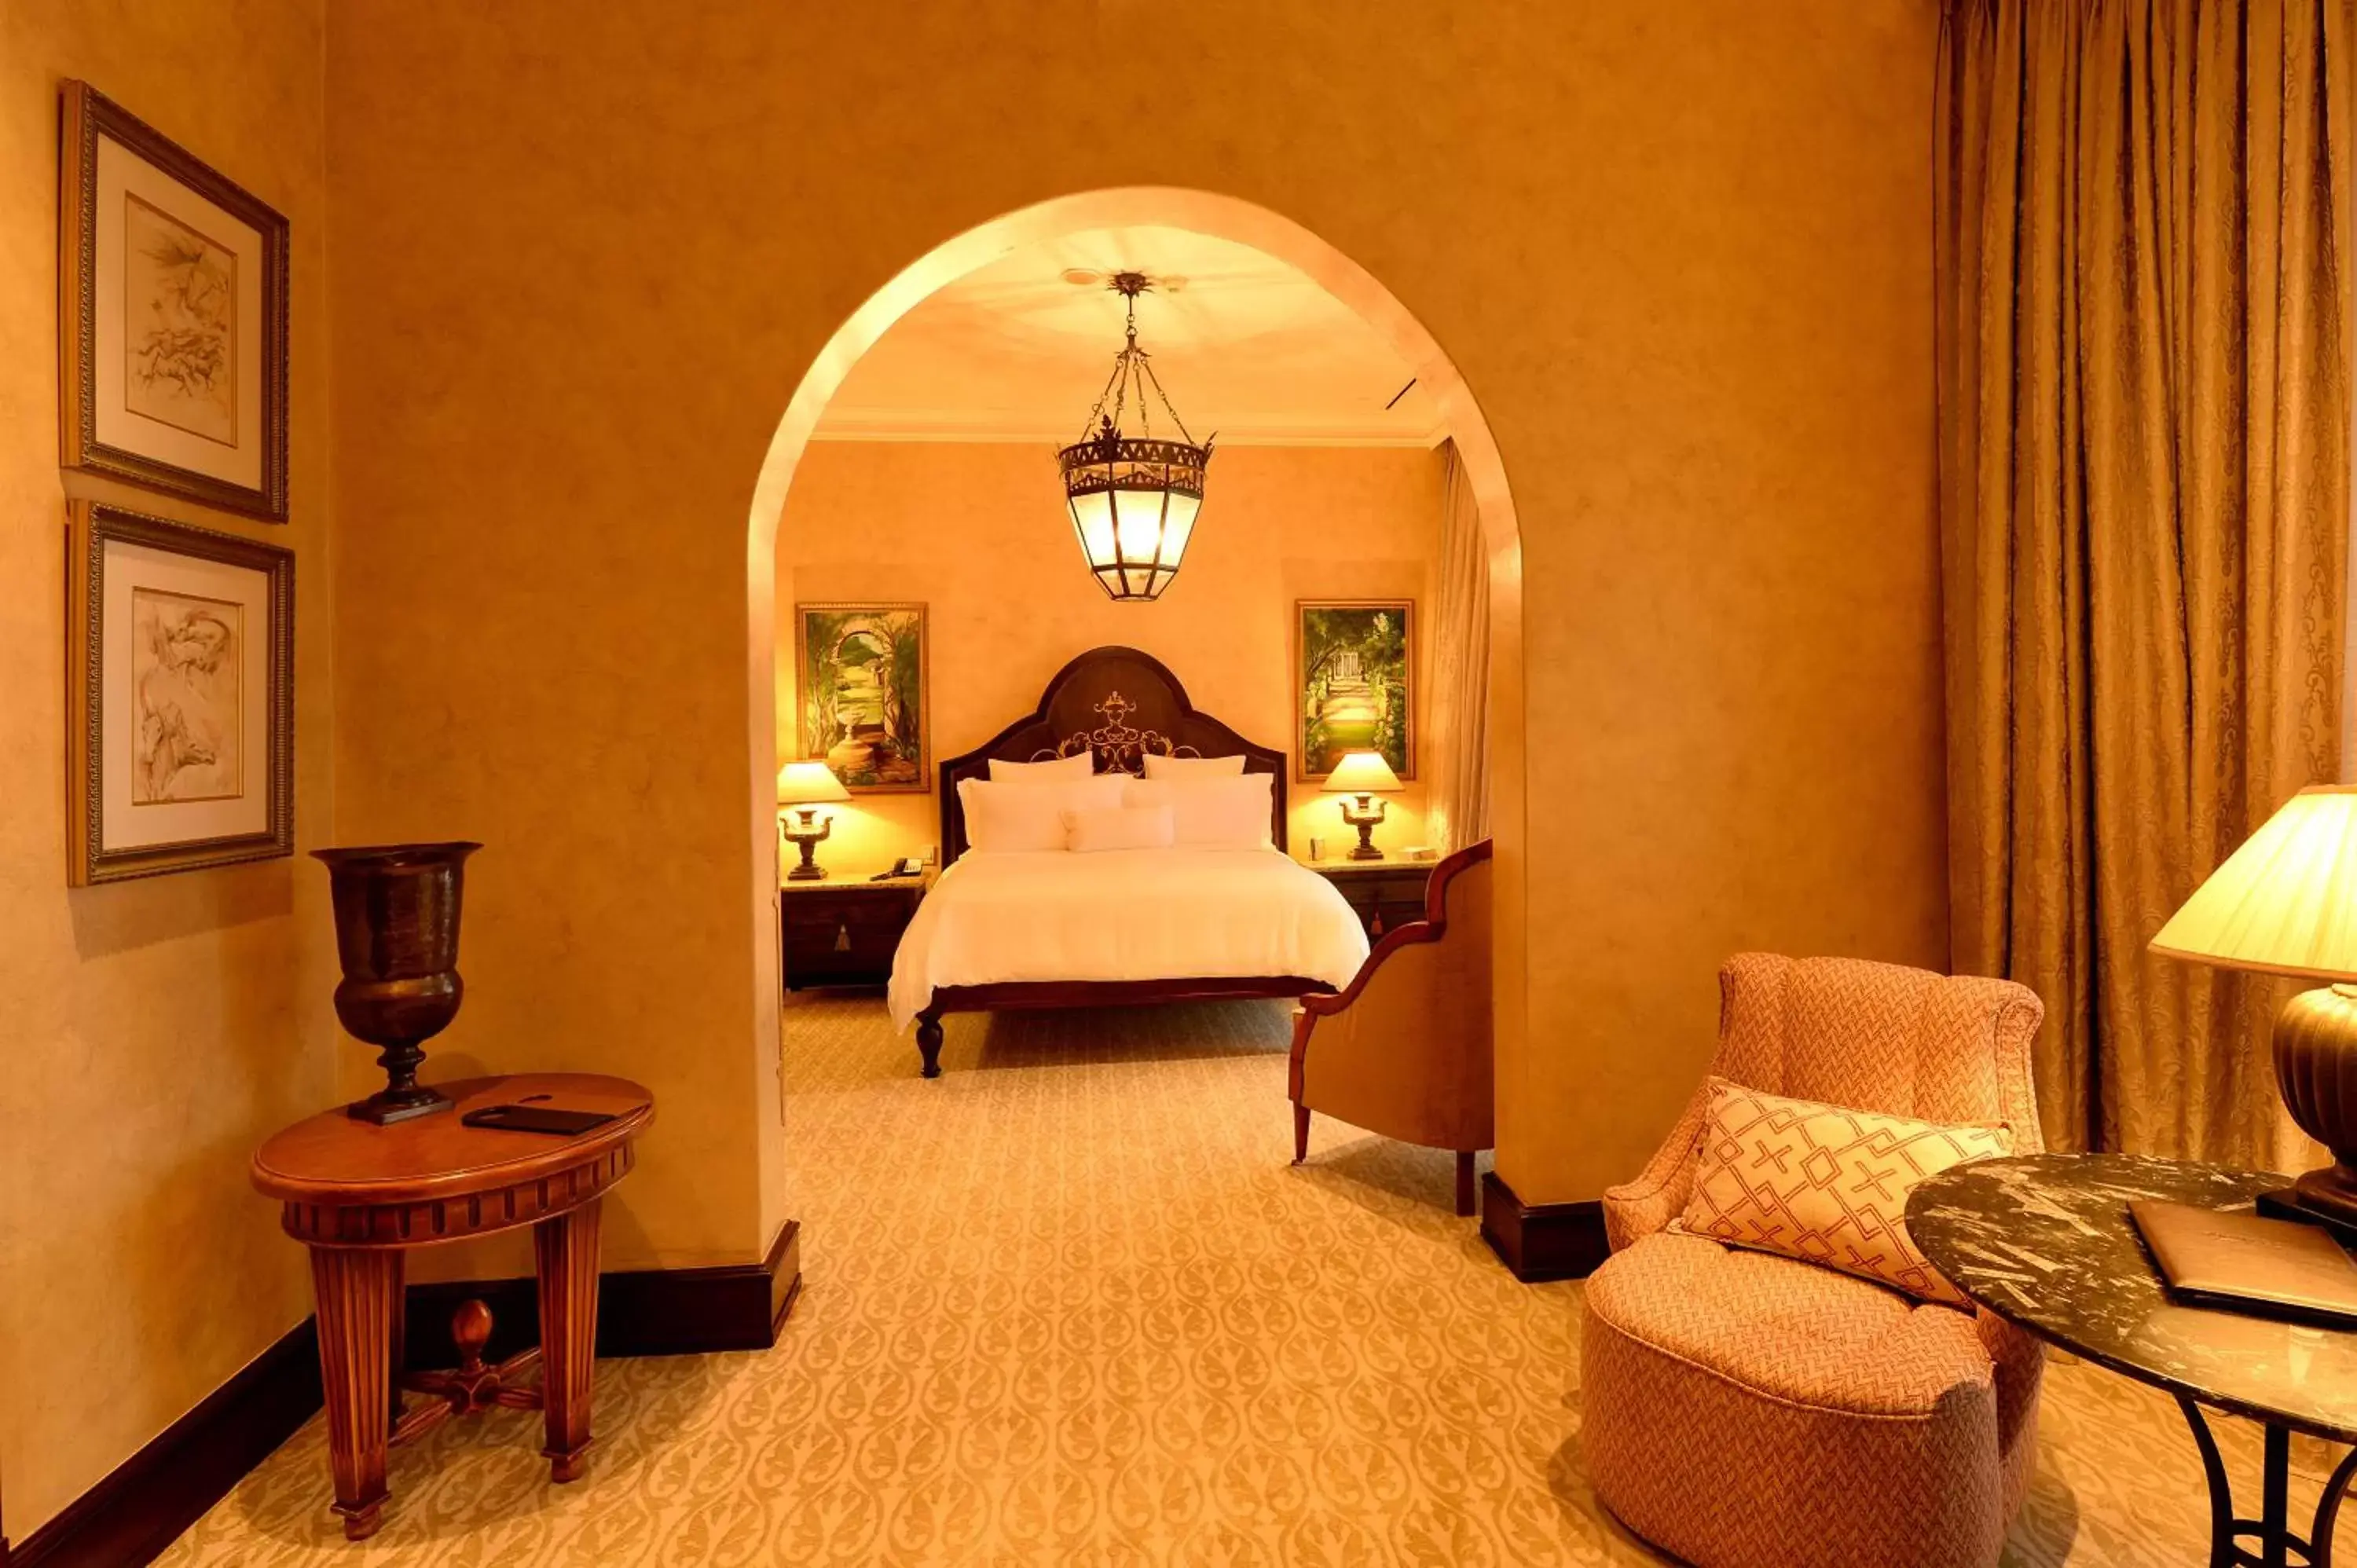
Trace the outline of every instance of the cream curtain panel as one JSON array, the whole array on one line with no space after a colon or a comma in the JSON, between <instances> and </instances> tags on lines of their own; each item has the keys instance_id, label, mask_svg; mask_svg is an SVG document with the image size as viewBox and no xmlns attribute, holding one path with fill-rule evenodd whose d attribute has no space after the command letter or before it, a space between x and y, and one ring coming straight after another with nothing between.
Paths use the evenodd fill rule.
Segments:
<instances>
[{"instance_id":1,"label":"cream curtain panel","mask_svg":"<svg viewBox=\"0 0 2357 1568\"><path fill-rule=\"evenodd\" d=\"M1488 553L1475 499L1453 440L1444 447L1444 504L1440 562L1434 612L1426 754L1432 769L1427 799L1427 837L1445 851L1460 848L1489 836L1488 727L1490 644Z\"/></svg>"},{"instance_id":2,"label":"cream curtain panel","mask_svg":"<svg viewBox=\"0 0 2357 1568\"><path fill-rule=\"evenodd\" d=\"M2351 0L1949 0L1942 38L1937 263L1942 515L1946 618L1953 957L1957 969L2019 979L2047 1002L2035 1078L2047 1141L2298 1168L2304 1155L2278 1105L2266 1041L2286 986L2149 957L2145 943L2204 875L2293 791L2336 770L2349 477L2343 306L2348 294Z\"/></svg>"}]
</instances>

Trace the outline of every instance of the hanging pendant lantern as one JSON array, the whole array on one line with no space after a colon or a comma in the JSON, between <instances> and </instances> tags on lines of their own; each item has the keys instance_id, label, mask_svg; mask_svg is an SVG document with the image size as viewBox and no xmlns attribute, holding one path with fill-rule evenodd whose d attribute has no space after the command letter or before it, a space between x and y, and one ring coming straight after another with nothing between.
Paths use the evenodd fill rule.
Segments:
<instances>
[{"instance_id":1,"label":"hanging pendant lantern","mask_svg":"<svg viewBox=\"0 0 2357 1568\"><path fill-rule=\"evenodd\" d=\"M1121 272L1107 285L1128 300L1125 342L1081 439L1058 455L1071 516L1089 568L1111 598L1151 602L1176 578L1200 506L1212 441L1195 444L1157 382L1147 352L1136 345L1135 299L1154 285L1141 273ZM1160 402L1177 439L1154 435L1147 389ZM1134 393L1139 435L1124 435L1120 424Z\"/></svg>"}]
</instances>

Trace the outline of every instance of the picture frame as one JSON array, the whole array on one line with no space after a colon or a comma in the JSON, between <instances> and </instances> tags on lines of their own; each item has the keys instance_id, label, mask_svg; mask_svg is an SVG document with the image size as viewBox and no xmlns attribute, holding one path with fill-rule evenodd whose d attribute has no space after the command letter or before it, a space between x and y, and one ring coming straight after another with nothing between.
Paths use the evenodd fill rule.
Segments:
<instances>
[{"instance_id":1,"label":"picture frame","mask_svg":"<svg viewBox=\"0 0 2357 1568\"><path fill-rule=\"evenodd\" d=\"M1412 598L1298 599L1295 606L1291 662L1296 778L1308 783L1325 779L1344 752L1378 750L1403 782L1415 778L1415 639L1419 626L1416 601Z\"/></svg>"},{"instance_id":2,"label":"picture frame","mask_svg":"<svg viewBox=\"0 0 2357 1568\"><path fill-rule=\"evenodd\" d=\"M294 555L288 549L90 500L72 502L68 528L68 882L75 887L293 854L294 845Z\"/></svg>"},{"instance_id":3,"label":"picture frame","mask_svg":"<svg viewBox=\"0 0 2357 1568\"><path fill-rule=\"evenodd\" d=\"M273 522L287 518L289 225L275 210L81 81L69 81L62 91L59 224L61 464L96 473Z\"/></svg>"},{"instance_id":4,"label":"picture frame","mask_svg":"<svg viewBox=\"0 0 2357 1568\"><path fill-rule=\"evenodd\" d=\"M915 602L796 603L795 607L797 756L826 761L851 793L930 793L932 788L929 675L930 628L926 604Z\"/></svg>"}]
</instances>

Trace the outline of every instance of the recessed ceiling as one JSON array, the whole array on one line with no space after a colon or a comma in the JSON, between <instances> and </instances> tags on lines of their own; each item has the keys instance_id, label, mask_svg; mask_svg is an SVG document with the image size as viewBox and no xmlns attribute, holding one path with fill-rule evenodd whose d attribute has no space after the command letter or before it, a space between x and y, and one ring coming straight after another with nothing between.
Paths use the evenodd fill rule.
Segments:
<instances>
[{"instance_id":1,"label":"recessed ceiling","mask_svg":"<svg viewBox=\"0 0 2357 1568\"><path fill-rule=\"evenodd\" d=\"M1171 281L1138 301L1139 342L1192 436L1243 445L1433 446L1444 434L1439 397L1420 384L1399 395L1416 372L1361 317L1299 270L1254 248L1172 227L1090 231L1015 252L937 291L901 317L856 363L817 422L818 439L1033 440L1060 446L1079 439L1123 338L1124 301L1101 280L1125 269Z\"/></svg>"}]
</instances>

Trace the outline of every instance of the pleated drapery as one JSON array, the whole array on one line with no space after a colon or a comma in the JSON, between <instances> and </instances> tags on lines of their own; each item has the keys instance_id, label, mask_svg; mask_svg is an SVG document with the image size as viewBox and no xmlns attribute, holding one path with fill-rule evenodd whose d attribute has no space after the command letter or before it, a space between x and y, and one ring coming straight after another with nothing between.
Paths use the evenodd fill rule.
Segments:
<instances>
[{"instance_id":1,"label":"pleated drapery","mask_svg":"<svg viewBox=\"0 0 2357 1568\"><path fill-rule=\"evenodd\" d=\"M1937 269L1942 521L1946 622L1953 959L1957 969L2019 979L2047 1003L2035 1080L2049 1145L2112 1147L2282 1167L2305 1163L2305 1150L2280 1109L2266 1048L2271 1018L2290 986L2148 956L2145 944L2200 881L2287 797L2337 770L2350 460L2343 308L2347 289L2351 0L1949 0L1942 36Z\"/></svg>"},{"instance_id":2,"label":"pleated drapery","mask_svg":"<svg viewBox=\"0 0 2357 1568\"><path fill-rule=\"evenodd\" d=\"M1454 442L1445 445L1444 505L1427 707L1432 769L1427 808L1427 836L1444 851L1460 848L1489 836L1488 720L1490 653L1489 560L1478 507Z\"/></svg>"}]
</instances>

